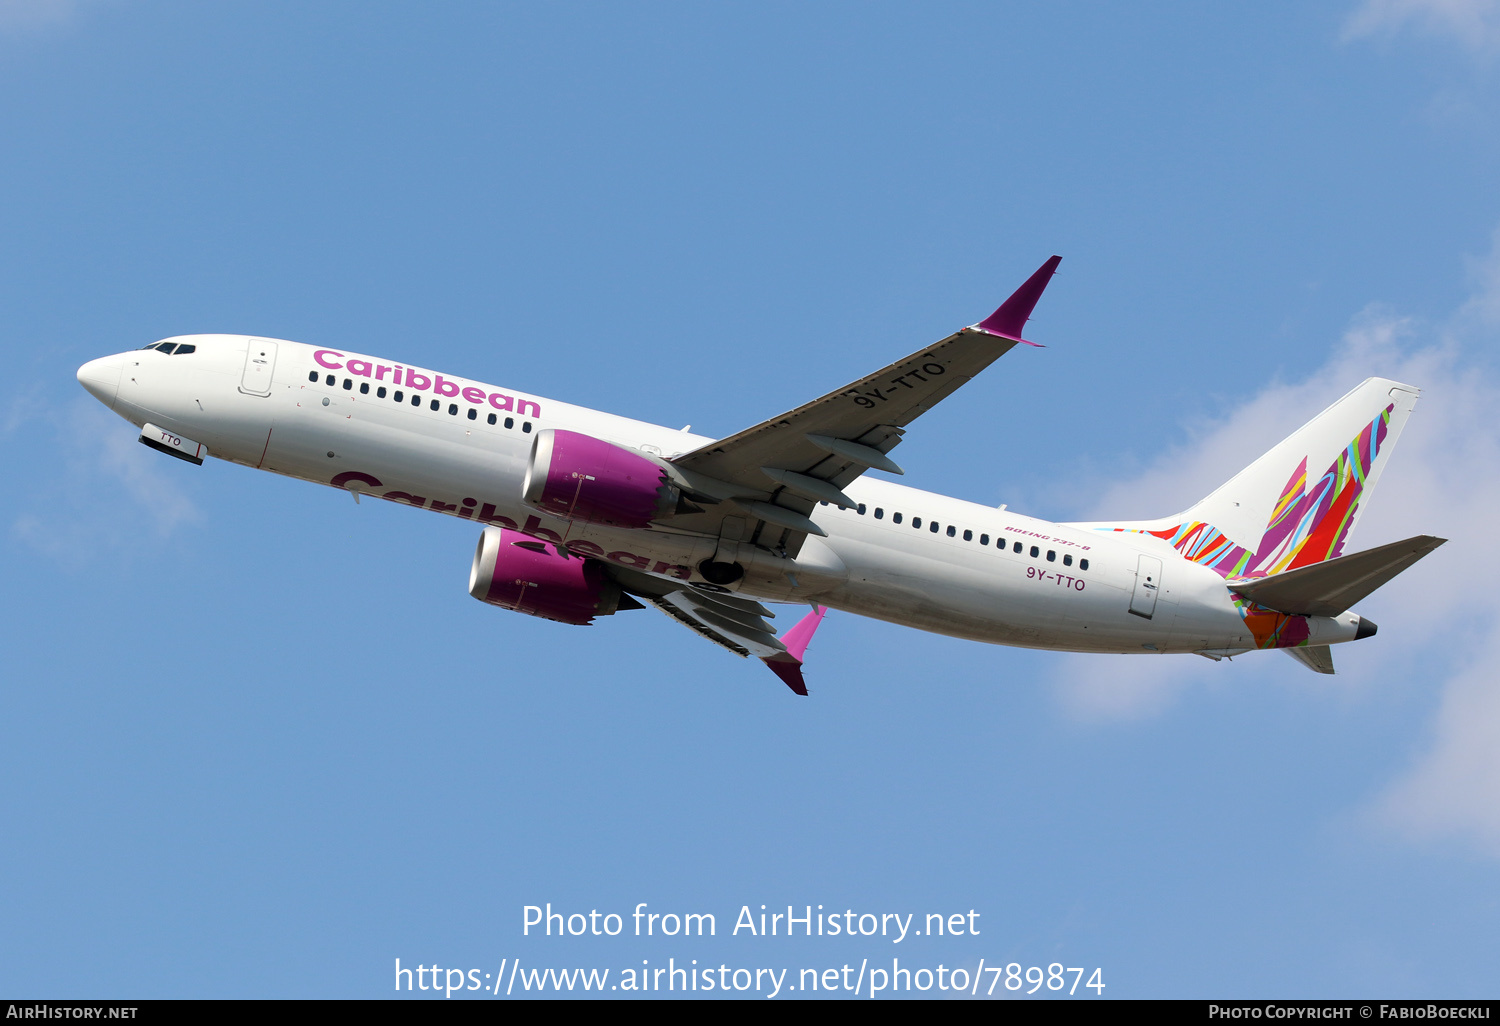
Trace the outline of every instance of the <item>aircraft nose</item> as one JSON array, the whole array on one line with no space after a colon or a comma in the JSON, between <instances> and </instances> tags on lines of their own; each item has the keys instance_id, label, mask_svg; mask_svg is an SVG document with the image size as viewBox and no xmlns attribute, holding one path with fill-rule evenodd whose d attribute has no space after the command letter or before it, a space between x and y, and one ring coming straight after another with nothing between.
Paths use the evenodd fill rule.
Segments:
<instances>
[{"instance_id":1,"label":"aircraft nose","mask_svg":"<svg viewBox=\"0 0 1500 1026\"><path fill-rule=\"evenodd\" d=\"M124 361L123 356L115 355L92 360L81 366L77 372L78 380L88 392L107 406L112 407L117 397L120 377Z\"/></svg>"}]
</instances>

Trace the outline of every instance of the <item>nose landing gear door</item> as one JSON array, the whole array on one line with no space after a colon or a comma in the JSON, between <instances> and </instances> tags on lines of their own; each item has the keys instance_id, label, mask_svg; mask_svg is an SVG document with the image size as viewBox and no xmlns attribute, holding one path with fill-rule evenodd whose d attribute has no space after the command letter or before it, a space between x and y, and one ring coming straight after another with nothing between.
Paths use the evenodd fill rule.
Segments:
<instances>
[{"instance_id":1,"label":"nose landing gear door","mask_svg":"<svg viewBox=\"0 0 1500 1026\"><path fill-rule=\"evenodd\" d=\"M1162 564L1159 558L1141 554L1138 558L1137 578L1135 583L1129 608L1130 613L1149 620L1153 617L1159 592Z\"/></svg>"},{"instance_id":2,"label":"nose landing gear door","mask_svg":"<svg viewBox=\"0 0 1500 1026\"><path fill-rule=\"evenodd\" d=\"M247 353L239 391L246 394L260 396L270 396L272 387L272 378L277 352L276 342L253 338L248 341Z\"/></svg>"}]
</instances>

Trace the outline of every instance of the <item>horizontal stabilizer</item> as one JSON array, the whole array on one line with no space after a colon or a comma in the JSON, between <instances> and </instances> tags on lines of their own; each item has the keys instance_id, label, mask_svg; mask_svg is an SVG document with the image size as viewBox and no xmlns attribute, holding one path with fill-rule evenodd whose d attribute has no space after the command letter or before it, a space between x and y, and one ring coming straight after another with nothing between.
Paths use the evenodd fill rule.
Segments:
<instances>
[{"instance_id":1,"label":"horizontal stabilizer","mask_svg":"<svg viewBox=\"0 0 1500 1026\"><path fill-rule=\"evenodd\" d=\"M1329 646L1297 646L1280 649L1315 672L1322 674L1334 674L1335 670Z\"/></svg>"},{"instance_id":2,"label":"horizontal stabilizer","mask_svg":"<svg viewBox=\"0 0 1500 1026\"><path fill-rule=\"evenodd\" d=\"M1416 537L1309 565L1257 580L1230 583L1231 590L1266 608L1288 614L1337 617L1446 541L1432 536Z\"/></svg>"}]
</instances>

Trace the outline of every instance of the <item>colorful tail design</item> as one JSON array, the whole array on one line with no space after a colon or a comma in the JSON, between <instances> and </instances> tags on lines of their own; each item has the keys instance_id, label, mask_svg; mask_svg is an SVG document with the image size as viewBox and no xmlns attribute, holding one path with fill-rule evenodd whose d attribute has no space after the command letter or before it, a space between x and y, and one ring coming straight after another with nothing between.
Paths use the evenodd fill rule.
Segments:
<instances>
[{"instance_id":1,"label":"colorful tail design","mask_svg":"<svg viewBox=\"0 0 1500 1026\"><path fill-rule=\"evenodd\" d=\"M1087 525L1097 529L1151 534L1168 542L1185 558L1208 567L1229 581L1266 577L1340 556L1417 399L1418 389L1387 379L1369 378L1203 500L1181 514L1158 521ZM1261 647L1284 647L1304 642L1308 635L1305 617L1273 612L1235 594L1235 601ZM1318 479L1309 481L1308 467L1328 466Z\"/></svg>"},{"instance_id":2,"label":"colorful tail design","mask_svg":"<svg viewBox=\"0 0 1500 1026\"><path fill-rule=\"evenodd\" d=\"M1144 530L1171 543L1184 557L1208 566L1225 578L1262 577L1340 556L1364 497L1373 483L1376 460L1385 453L1396 403L1387 404L1339 454L1313 486L1308 488L1307 457L1302 457L1277 498L1254 552L1235 543L1210 523L1189 518L1163 529ZM1191 518L1213 498L1182 515Z\"/></svg>"}]
</instances>

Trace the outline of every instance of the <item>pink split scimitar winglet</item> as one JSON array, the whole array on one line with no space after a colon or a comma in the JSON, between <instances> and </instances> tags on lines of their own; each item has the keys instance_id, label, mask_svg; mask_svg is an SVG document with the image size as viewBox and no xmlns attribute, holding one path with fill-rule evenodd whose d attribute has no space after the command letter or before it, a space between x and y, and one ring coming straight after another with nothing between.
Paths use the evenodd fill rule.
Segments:
<instances>
[{"instance_id":1,"label":"pink split scimitar winglet","mask_svg":"<svg viewBox=\"0 0 1500 1026\"><path fill-rule=\"evenodd\" d=\"M788 653L800 663L812 638L827 612L827 607L815 606L813 610L806 615L778 639L786 646Z\"/></svg>"},{"instance_id":2,"label":"pink split scimitar winglet","mask_svg":"<svg viewBox=\"0 0 1500 1026\"><path fill-rule=\"evenodd\" d=\"M978 323L976 327L988 333L1029 345L1041 347L1037 344L1022 338L1022 332L1032 312L1060 262L1060 256L1055 255L1050 258L990 316Z\"/></svg>"},{"instance_id":3,"label":"pink split scimitar winglet","mask_svg":"<svg viewBox=\"0 0 1500 1026\"><path fill-rule=\"evenodd\" d=\"M805 697L808 693L801 670L804 655L811 640L827 611L826 607L814 606L813 610L779 638L788 651L763 660L767 665L794 693Z\"/></svg>"}]
</instances>

